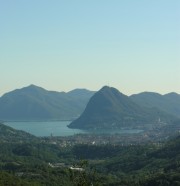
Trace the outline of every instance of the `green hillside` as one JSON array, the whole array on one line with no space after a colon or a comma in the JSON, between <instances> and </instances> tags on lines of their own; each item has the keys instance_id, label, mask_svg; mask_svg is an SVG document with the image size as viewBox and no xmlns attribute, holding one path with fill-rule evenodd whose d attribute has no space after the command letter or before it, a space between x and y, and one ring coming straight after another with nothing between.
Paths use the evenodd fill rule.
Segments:
<instances>
[{"instance_id":1,"label":"green hillside","mask_svg":"<svg viewBox=\"0 0 180 186\"><path fill-rule=\"evenodd\" d=\"M0 142L13 142L26 141L30 141L38 139L34 136L26 132L18 130L16 130L12 128L1 123L0 124Z\"/></svg>"}]
</instances>

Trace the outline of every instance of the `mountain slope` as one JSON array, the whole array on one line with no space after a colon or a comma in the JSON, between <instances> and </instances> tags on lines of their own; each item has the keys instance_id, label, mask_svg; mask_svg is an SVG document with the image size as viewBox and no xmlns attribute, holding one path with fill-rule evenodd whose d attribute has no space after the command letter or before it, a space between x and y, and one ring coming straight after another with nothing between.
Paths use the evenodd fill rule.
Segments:
<instances>
[{"instance_id":1,"label":"mountain slope","mask_svg":"<svg viewBox=\"0 0 180 186\"><path fill-rule=\"evenodd\" d=\"M22 141L20 142L25 141L23 142L28 141L35 140L36 138L36 137L26 132L14 129L1 123L0 124L0 142L13 142Z\"/></svg>"},{"instance_id":2,"label":"mountain slope","mask_svg":"<svg viewBox=\"0 0 180 186\"><path fill-rule=\"evenodd\" d=\"M72 122L69 126L71 128L93 129L102 128L108 128L131 127L142 127L154 124L163 123L167 123L171 121L174 117L169 116L157 109L150 109L144 108L140 106L135 103L127 96L121 93L116 89L105 86L99 91L94 94L88 103L86 109L78 119ZM159 117L160 119L162 121L159 121Z\"/></svg>"},{"instance_id":3,"label":"mountain slope","mask_svg":"<svg viewBox=\"0 0 180 186\"><path fill-rule=\"evenodd\" d=\"M63 119L70 119L78 117L84 109L90 97L94 94L92 91L84 90L79 89L75 95L70 95L73 93L58 92L52 91L48 91L40 87L34 85L30 85L30 86L7 93L0 98L0 119L3 120L40 120ZM82 97L80 92L87 93L87 96Z\"/></svg>"},{"instance_id":4,"label":"mountain slope","mask_svg":"<svg viewBox=\"0 0 180 186\"><path fill-rule=\"evenodd\" d=\"M155 107L164 111L171 114L175 115L176 117L180 117L180 95L176 93L171 93L163 95L157 93L149 92L144 92L139 94L135 94L129 97L131 98L131 99L138 104L139 104L145 107L149 107L150 108Z\"/></svg>"}]
</instances>

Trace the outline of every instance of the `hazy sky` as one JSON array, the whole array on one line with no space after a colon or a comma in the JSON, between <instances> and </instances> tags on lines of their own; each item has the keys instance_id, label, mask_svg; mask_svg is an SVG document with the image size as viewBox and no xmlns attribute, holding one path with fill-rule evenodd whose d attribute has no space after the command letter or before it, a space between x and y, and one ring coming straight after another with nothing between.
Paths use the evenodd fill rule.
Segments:
<instances>
[{"instance_id":1,"label":"hazy sky","mask_svg":"<svg viewBox=\"0 0 180 186\"><path fill-rule=\"evenodd\" d=\"M77 88L86 88L92 90L99 90L102 86L107 85L117 88L127 95L144 91L155 91L163 94L174 91L180 93L180 0L0 0L0 82L0 95L8 91L33 84L43 87L48 90L67 91Z\"/></svg>"}]
</instances>

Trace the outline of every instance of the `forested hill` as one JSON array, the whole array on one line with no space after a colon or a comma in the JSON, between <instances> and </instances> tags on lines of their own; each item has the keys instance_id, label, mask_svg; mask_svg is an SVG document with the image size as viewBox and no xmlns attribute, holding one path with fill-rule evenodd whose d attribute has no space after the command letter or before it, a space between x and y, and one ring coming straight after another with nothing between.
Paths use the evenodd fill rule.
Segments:
<instances>
[{"instance_id":1,"label":"forested hill","mask_svg":"<svg viewBox=\"0 0 180 186\"><path fill-rule=\"evenodd\" d=\"M105 86L93 95L89 101L85 110L79 118L72 122L69 126L71 128L91 129L106 128L135 127L137 128L142 127L146 127L150 124L151 125L157 125L161 123L167 124L172 122L175 118L169 114L166 113L160 110L155 108L151 109L152 108L146 108L139 105L133 101L127 96L121 93L116 89L111 87Z\"/></svg>"},{"instance_id":2,"label":"forested hill","mask_svg":"<svg viewBox=\"0 0 180 186\"><path fill-rule=\"evenodd\" d=\"M30 86L20 89L15 90L11 92L4 94L0 99L0 120L58 120L56 119L63 120L70 120L78 117L83 111L89 99L95 92L84 89L76 89L67 93L63 92L48 91L40 87L34 85L30 85Z\"/></svg>"}]
</instances>

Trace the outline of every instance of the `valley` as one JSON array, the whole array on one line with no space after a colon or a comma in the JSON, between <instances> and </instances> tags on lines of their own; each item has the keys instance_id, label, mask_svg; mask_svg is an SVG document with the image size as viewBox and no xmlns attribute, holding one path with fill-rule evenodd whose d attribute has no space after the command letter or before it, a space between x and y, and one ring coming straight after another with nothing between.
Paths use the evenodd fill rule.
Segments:
<instances>
[{"instance_id":1,"label":"valley","mask_svg":"<svg viewBox=\"0 0 180 186\"><path fill-rule=\"evenodd\" d=\"M115 88L105 86L97 92L88 92L83 90L84 98L81 90L70 92L71 96L75 94L76 98L79 97L78 104L82 104L82 99L87 98L84 104L84 110L79 111L79 116L67 124L70 130L85 130L89 132L70 135L58 136L48 132L46 136L36 136L21 130L17 130L5 125L1 121L0 128L0 185L5 185L10 186L14 185L51 186L88 186L93 184L95 186L159 186L175 186L180 185L180 154L179 150L180 120L177 114L173 114L172 110L168 112L159 107L147 106L132 100L132 98L121 93ZM5 108L12 109L13 113L6 111L8 118L1 115L1 119L11 123L13 118L21 121L28 116L30 118L29 123L23 122L28 129L28 124L37 126L39 121L44 129L48 128L43 122L44 119L51 120L56 118L51 117L47 118L42 115L36 110L37 118L31 111L41 99L45 105L50 102L48 92L38 87L31 86L27 88L13 92L13 95L19 94L20 99L11 98L11 93L0 98L0 104L5 103L10 106ZM24 107L20 107L21 98L32 98L36 100L32 105L30 101L24 102ZM30 119L40 118L35 122ZM123 133L118 133L119 130L127 131ZM11 104L11 107L8 102L12 99ZM41 96L40 92L44 94L46 96ZM179 97L175 96L178 102ZM14 100L19 102L14 104ZM55 130L59 130L56 125ZM100 132L106 130L110 132ZM58 117L62 119L59 113ZM112 130L117 132L111 133ZM58 108L62 108L60 104ZM173 108L177 108L176 104ZM26 117L22 117L24 113ZM74 105L76 108L77 102ZM86 95L87 93L92 95Z\"/></svg>"}]
</instances>

